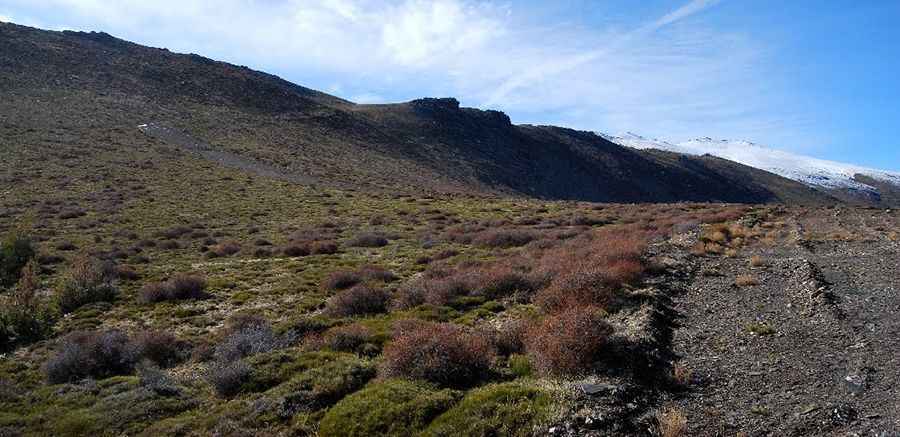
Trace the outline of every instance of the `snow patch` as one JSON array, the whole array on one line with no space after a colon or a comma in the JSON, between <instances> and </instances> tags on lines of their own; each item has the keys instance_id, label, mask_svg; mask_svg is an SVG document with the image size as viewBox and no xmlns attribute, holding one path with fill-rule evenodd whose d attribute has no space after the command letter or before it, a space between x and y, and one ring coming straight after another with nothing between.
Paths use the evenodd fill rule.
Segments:
<instances>
[{"instance_id":1,"label":"snow patch","mask_svg":"<svg viewBox=\"0 0 900 437\"><path fill-rule=\"evenodd\" d=\"M678 143L672 143L658 139L650 139L629 132L618 136L603 135L606 139L624 146L640 149L657 149L692 155L712 155L771 172L790 179L815 187L856 190L877 193L877 189L869 185L854 180L855 175L861 175L884 182L900 186L900 173L881 170L809 157L770 148L747 141L729 140L716 140L706 137Z\"/></svg>"}]
</instances>

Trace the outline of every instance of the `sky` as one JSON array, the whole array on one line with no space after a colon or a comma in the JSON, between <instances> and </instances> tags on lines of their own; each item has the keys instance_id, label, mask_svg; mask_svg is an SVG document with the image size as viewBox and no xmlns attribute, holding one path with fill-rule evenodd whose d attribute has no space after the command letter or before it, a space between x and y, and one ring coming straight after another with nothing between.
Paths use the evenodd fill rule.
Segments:
<instances>
[{"instance_id":1,"label":"sky","mask_svg":"<svg viewBox=\"0 0 900 437\"><path fill-rule=\"evenodd\" d=\"M0 20L43 28L103 31L127 40L184 53L194 53L276 74L293 82L361 103L397 102L428 96L458 98L464 106L503 110L517 123L552 124L614 134L629 132L675 142L701 137L747 140L798 153L890 170L900 170L900 81L895 79L900 66L900 1L720 0L607 0L507 1L439 0L115 0L0 0Z\"/></svg>"}]
</instances>

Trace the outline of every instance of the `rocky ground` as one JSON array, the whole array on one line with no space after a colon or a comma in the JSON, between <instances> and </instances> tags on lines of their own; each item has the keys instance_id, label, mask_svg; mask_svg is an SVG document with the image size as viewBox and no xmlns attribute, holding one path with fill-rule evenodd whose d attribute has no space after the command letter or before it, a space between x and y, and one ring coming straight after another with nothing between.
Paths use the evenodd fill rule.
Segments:
<instances>
[{"instance_id":1,"label":"rocky ground","mask_svg":"<svg viewBox=\"0 0 900 437\"><path fill-rule=\"evenodd\" d=\"M687 390L670 397L688 416L688 435L749 435L753 436L818 435L900 436L900 320L897 315L900 310L900 244L896 241L897 212L866 210L823 210L817 214L799 213L784 225L789 237L785 244L752 246L736 257L690 257L682 266L692 272L672 302L678 318L671 349L679 358L678 365L690 373ZM750 275L757 283L739 286L735 283L740 275ZM759 256L752 266L747 257Z\"/></svg>"}]
</instances>

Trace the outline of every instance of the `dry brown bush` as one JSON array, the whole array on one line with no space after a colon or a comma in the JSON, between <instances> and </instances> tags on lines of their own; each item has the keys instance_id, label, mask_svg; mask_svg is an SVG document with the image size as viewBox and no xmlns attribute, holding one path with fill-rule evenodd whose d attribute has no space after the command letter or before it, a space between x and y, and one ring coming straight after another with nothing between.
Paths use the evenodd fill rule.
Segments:
<instances>
[{"instance_id":1,"label":"dry brown bush","mask_svg":"<svg viewBox=\"0 0 900 437\"><path fill-rule=\"evenodd\" d=\"M364 285L357 285L349 289L340 292L333 296L327 301L325 311L329 316L336 317L347 317L359 315L374 314L383 313L387 311L387 306L391 296L387 291L380 288L375 288Z\"/></svg>"},{"instance_id":2,"label":"dry brown bush","mask_svg":"<svg viewBox=\"0 0 900 437\"><path fill-rule=\"evenodd\" d=\"M751 275L746 274L744 275L738 275L735 279L735 285L740 287L751 286L759 285L759 281L755 277Z\"/></svg>"},{"instance_id":3,"label":"dry brown bush","mask_svg":"<svg viewBox=\"0 0 900 437\"><path fill-rule=\"evenodd\" d=\"M601 357L607 346L608 339L614 330L605 320L606 313L602 309L582 306L569 308L549 316L528 330L524 341L527 354L538 372L545 375L564 376L576 376L590 370L591 366Z\"/></svg>"},{"instance_id":4,"label":"dry brown bush","mask_svg":"<svg viewBox=\"0 0 900 437\"><path fill-rule=\"evenodd\" d=\"M383 376L425 380L442 386L455 387L465 387L473 385L487 377L495 356L495 350L488 340L481 336L467 331L464 327L449 323L417 323L414 329L400 329L396 338L384 348L381 372Z\"/></svg>"},{"instance_id":5,"label":"dry brown bush","mask_svg":"<svg viewBox=\"0 0 900 437\"><path fill-rule=\"evenodd\" d=\"M754 255L749 259L750 266L755 267L762 267L766 265L766 262L764 258L758 255Z\"/></svg>"},{"instance_id":6,"label":"dry brown bush","mask_svg":"<svg viewBox=\"0 0 900 437\"><path fill-rule=\"evenodd\" d=\"M475 245L492 248L508 248L522 246L530 242L535 239L535 235L532 231L508 229L491 229L480 233L474 237L473 242Z\"/></svg>"},{"instance_id":7,"label":"dry brown bush","mask_svg":"<svg viewBox=\"0 0 900 437\"><path fill-rule=\"evenodd\" d=\"M668 407L659 411L655 415L657 430L657 435L661 437L681 437L685 435L687 430L687 418L681 410L675 407Z\"/></svg>"}]
</instances>

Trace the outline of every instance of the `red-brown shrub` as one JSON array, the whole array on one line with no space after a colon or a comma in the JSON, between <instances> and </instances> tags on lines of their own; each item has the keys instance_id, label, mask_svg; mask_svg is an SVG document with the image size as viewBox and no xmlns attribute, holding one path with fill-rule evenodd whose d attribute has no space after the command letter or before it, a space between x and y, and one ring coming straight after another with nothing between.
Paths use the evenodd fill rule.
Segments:
<instances>
[{"instance_id":1,"label":"red-brown shrub","mask_svg":"<svg viewBox=\"0 0 900 437\"><path fill-rule=\"evenodd\" d=\"M473 289L468 278L461 274L452 274L448 276L422 278L406 284L398 290L391 305L393 309L406 309L425 304L443 306L448 304L458 297L467 295Z\"/></svg>"},{"instance_id":2,"label":"red-brown shrub","mask_svg":"<svg viewBox=\"0 0 900 437\"><path fill-rule=\"evenodd\" d=\"M633 236L606 231L577 237L564 246L547 251L541 259L538 267L532 279L538 286L542 285L546 287L534 295L534 302L546 311L550 312L575 305L591 305L605 307L612 303L618 289L623 285L637 282L641 277L645 269L641 256L646 247L646 241L641 235Z\"/></svg>"},{"instance_id":3,"label":"red-brown shrub","mask_svg":"<svg viewBox=\"0 0 900 437\"><path fill-rule=\"evenodd\" d=\"M210 248L210 252L214 254L219 257L225 257L233 255L237 253L241 250L241 246L235 242L225 242L214 246Z\"/></svg>"},{"instance_id":4,"label":"red-brown shrub","mask_svg":"<svg viewBox=\"0 0 900 437\"><path fill-rule=\"evenodd\" d=\"M346 244L351 247L382 247L388 245L389 241L385 236L373 233L363 233L351 239Z\"/></svg>"},{"instance_id":5,"label":"red-brown shrub","mask_svg":"<svg viewBox=\"0 0 900 437\"><path fill-rule=\"evenodd\" d=\"M383 376L426 380L443 386L456 387L464 387L473 385L488 375L495 356L495 350L488 340L481 336L467 331L461 326L448 323L418 325L415 329L400 331L398 336L384 348L381 372Z\"/></svg>"},{"instance_id":6,"label":"red-brown shrub","mask_svg":"<svg viewBox=\"0 0 900 437\"><path fill-rule=\"evenodd\" d=\"M508 248L522 246L530 242L535 239L535 235L532 231L501 229L492 229L480 233L473 239L473 243L478 246L494 248Z\"/></svg>"},{"instance_id":7,"label":"red-brown shrub","mask_svg":"<svg viewBox=\"0 0 900 437\"><path fill-rule=\"evenodd\" d=\"M393 273L382 267L374 265L363 265L356 271L362 276L365 281L371 281L390 282L397 279Z\"/></svg>"},{"instance_id":8,"label":"red-brown shrub","mask_svg":"<svg viewBox=\"0 0 900 437\"><path fill-rule=\"evenodd\" d=\"M338 252L338 246L336 243L329 241L315 241L310 244L309 250L311 254L318 255L330 254L334 254Z\"/></svg>"},{"instance_id":9,"label":"red-brown shrub","mask_svg":"<svg viewBox=\"0 0 900 437\"><path fill-rule=\"evenodd\" d=\"M355 286L363 281L363 276L354 271L341 270L330 273L322 282L322 288L328 290L343 290Z\"/></svg>"},{"instance_id":10,"label":"red-brown shrub","mask_svg":"<svg viewBox=\"0 0 900 437\"><path fill-rule=\"evenodd\" d=\"M358 285L349 289L340 292L330 298L326 304L325 313L333 317L345 317L370 314L377 314L386 312L388 303L390 299L390 294L385 290L378 288L374 288L364 285Z\"/></svg>"},{"instance_id":11,"label":"red-brown shrub","mask_svg":"<svg viewBox=\"0 0 900 437\"><path fill-rule=\"evenodd\" d=\"M310 255L311 251L308 243L294 242L290 242L282 248L282 252L285 256L292 257L301 257Z\"/></svg>"},{"instance_id":12,"label":"red-brown shrub","mask_svg":"<svg viewBox=\"0 0 900 437\"><path fill-rule=\"evenodd\" d=\"M576 376L585 372L599 359L606 348L609 337L614 330L605 320L605 311L595 307L573 307L548 316L540 323L529 329L524 342L527 354L538 372L545 375L564 376Z\"/></svg>"},{"instance_id":13,"label":"red-brown shrub","mask_svg":"<svg viewBox=\"0 0 900 437\"><path fill-rule=\"evenodd\" d=\"M476 273L477 281L477 289L479 293L490 299L496 299L509 296L515 293L521 293L530 294L534 289L534 285L523 272L518 271L509 266L499 265L495 265L490 267L482 269Z\"/></svg>"},{"instance_id":14,"label":"red-brown shrub","mask_svg":"<svg viewBox=\"0 0 900 437\"><path fill-rule=\"evenodd\" d=\"M132 340L133 349L136 354L141 357L152 361L161 367L170 367L184 360L188 355L186 344L178 340L175 336L170 333L159 331L144 331L136 334Z\"/></svg>"},{"instance_id":15,"label":"red-brown shrub","mask_svg":"<svg viewBox=\"0 0 900 437\"><path fill-rule=\"evenodd\" d=\"M178 273L167 281L158 283L149 283L143 286L140 291L140 300L146 303L152 303L170 300L203 299L209 297L204 291L207 285L205 278L198 275L183 273Z\"/></svg>"},{"instance_id":16,"label":"red-brown shrub","mask_svg":"<svg viewBox=\"0 0 900 437\"><path fill-rule=\"evenodd\" d=\"M327 290L343 290L364 282L390 282L396 279L396 275L382 267L373 265L363 265L354 271L342 270L333 272L326 277L322 283L322 287Z\"/></svg>"}]
</instances>

